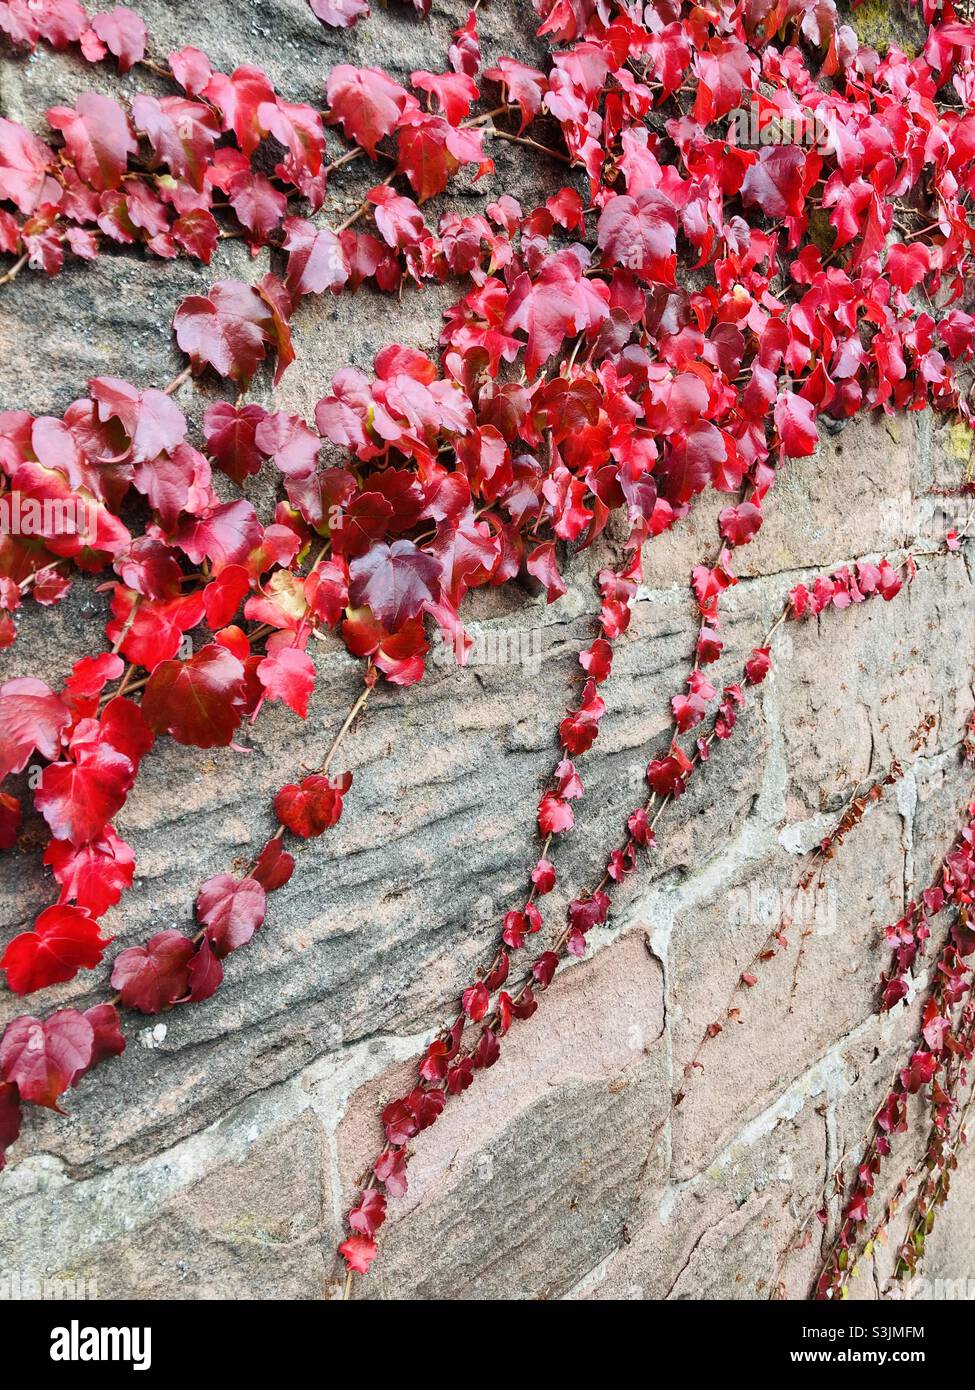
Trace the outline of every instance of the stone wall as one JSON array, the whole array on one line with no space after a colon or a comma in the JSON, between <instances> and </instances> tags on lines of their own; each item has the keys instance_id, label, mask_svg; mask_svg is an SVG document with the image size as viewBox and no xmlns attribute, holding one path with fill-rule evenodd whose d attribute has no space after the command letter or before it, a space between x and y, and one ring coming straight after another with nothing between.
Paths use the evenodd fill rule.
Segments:
<instances>
[{"instance_id":1,"label":"stone wall","mask_svg":"<svg viewBox=\"0 0 975 1390\"><path fill-rule=\"evenodd\" d=\"M610 922L509 1039L501 1061L415 1142L408 1197L392 1206L374 1272L356 1294L384 1298L766 1298L781 1281L789 1297L805 1296L822 1250L818 1210L829 1175L856 1148L917 1027L917 1004L876 1016L883 928L931 878L973 792L958 749L974 696L973 547L930 555L908 593L780 632L780 663L736 733L662 826L654 864L620 890ZM302 850L295 876L213 1000L156 1020L128 1020L126 1056L100 1067L67 1101L67 1118L34 1111L0 1181L0 1272L96 1280L99 1297L319 1298L335 1295L342 1212L381 1138L378 1111L408 1083L411 1061L490 948L533 860L532 815L594 606L593 572L619 554L612 536L574 563L567 595L552 607L518 589L474 597L468 615L483 635L524 634L528 664L435 665L417 689L381 688L345 750L356 779L340 826ZM315 648L319 684L307 725L267 708L241 751L156 748L118 823L137 851L137 884L106 922L121 948L167 926L188 927L196 887L210 874L244 863L269 829L272 794L324 751L360 680L356 665L337 643ZM877 554L937 528L913 500L960 476L956 434L926 415L857 422L825 440L814 458L791 463L769 500L765 529L740 557L741 583L727 595L725 679L731 679L794 583L830 566ZM212 269L111 254L49 282L26 274L1 292L2 405L59 412L99 372L159 385L180 370L167 327L178 298L224 273L257 278L267 265L225 242ZM595 878L669 726L668 703L691 662L697 625L688 571L715 550L717 497L653 547L630 633L619 643L598 750L579 763L587 789L574 835L559 855L560 882L576 888ZM398 75L437 64L461 7L435 6L431 29L388 11L346 35L320 31L301 0L195 5L142 0L159 51L193 40L220 63L259 62L289 96L312 99L335 61L376 62ZM309 413L335 370L396 339L432 349L448 290L304 302L295 322L299 359L276 392L259 380L253 398ZM829 865L818 913L761 976L688 1083L683 1071L770 927L773 905L794 888L803 852L831 827L851 797L899 758L908 770ZM57 611L24 610L20 642L0 659L0 675L37 674L54 682L96 642L103 597L79 586ZM44 53L27 63L0 62L2 111L42 129L41 111L88 83L131 90L135 81ZM975 1161L964 1158L949 1211L929 1244L930 1277L975 1277ZM543 160L505 146L481 192L456 195L471 209L507 190L530 204L562 181ZM4 856L0 908L4 941L51 898L34 853ZM482 13L486 54L533 53L531 12L506 2ZM86 972L44 1002L85 1007L102 996ZM890 1264L884 1252L853 1286L857 1296L877 1296ZM197 418L214 393L188 384L179 404ZM358 200L354 172L335 196ZM812 1238L783 1260L801 1228ZM902 1144L890 1178L910 1162ZM922 747L913 732L932 715Z\"/></svg>"}]
</instances>

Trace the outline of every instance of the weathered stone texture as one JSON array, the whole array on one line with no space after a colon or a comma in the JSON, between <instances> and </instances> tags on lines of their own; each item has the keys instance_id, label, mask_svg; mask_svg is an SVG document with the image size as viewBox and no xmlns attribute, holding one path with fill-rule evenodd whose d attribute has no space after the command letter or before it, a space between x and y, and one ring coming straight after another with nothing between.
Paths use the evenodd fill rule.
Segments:
<instances>
[{"instance_id":1,"label":"weathered stone texture","mask_svg":"<svg viewBox=\"0 0 975 1390\"><path fill-rule=\"evenodd\" d=\"M392 1206L379 1260L361 1295L383 1298L761 1298L807 1294L822 1250L818 1210L837 1164L854 1162L866 1125L917 1029L917 1003L878 1019L876 983L885 960L881 931L932 878L971 795L958 746L974 694L973 544L959 556L931 555L907 594L778 631L776 670L701 778L660 824L660 850L623 889L590 959L566 970L531 1022L513 1028L501 1061L416 1141L408 1197ZM333 1297L342 1214L380 1141L379 1108L409 1084L411 1061L492 949L500 916L517 902L533 858L533 807L556 754L554 727L578 690L577 650L592 633L593 573L619 553L612 534L572 564L569 593L554 606L518 588L474 596L469 612L481 633L524 638L525 664L435 663L417 689L380 688L345 749L356 781L340 826L301 851L298 870L253 944L227 962L227 982L212 1001L159 1019L126 1021L128 1051L71 1093L67 1118L34 1112L0 1182L0 1269L96 1280L101 1297ZM968 441L923 415L858 422L826 437L815 458L789 463L768 502L766 528L735 560L741 581L725 599L723 680L733 680L797 581L914 538L937 549L930 489L956 483ZM269 803L278 786L319 761L359 682L356 666L336 642L314 647L320 680L307 725L269 708L238 750L155 749L118 823L137 851L138 880L121 908L105 918L120 948L168 925L189 926L196 887L213 872L244 865L271 825ZM268 266L229 241L211 268L111 254L48 283L26 273L4 289L0 319L2 405L60 412L97 372L160 385L181 368L167 328L178 299L220 275L259 276ZM668 703L692 661L696 626L688 572L718 551L716 494L650 549L646 586L616 658L597 752L579 764L587 789L572 841L558 851L560 886L547 905L556 924L570 892L595 882L669 730ZM431 28L391 9L346 34L320 30L302 0L208 6L142 0L159 52L192 39L223 65L257 61L294 99L315 99L333 62L374 62L399 75L438 65L461 12L435 5ZM397 338L432 351L449 291L424 290L393 300L366 292L303 305L296 319L299 360L276 391L262 377L254 397L308 414L336 369ZM683 1072L793 889L804 860L850 799L897 758L907 772L828 866L819 898L714 1040L689 1079ZM1 658L3 678L30 672L56 683L93 642L105 599L81 584L58 610L24 609L20 642ZM43 108L89 85L132 90L134 81L40 52L30 63L0 63L0 108L40 129ZM496 173L458 197L471 209L507 190L530 206L562 183L562 169L504 145ZM930 1277L966 1276L973 1251L972 1164L964 1162L955 1201L930 1244ZM34 853L4 856L0 912L5 941L51 898ZM480 13L486 55L535 53L531 10L506 0ZM44 1002L85 1006L99 998L100 977L84 973ZM196 420L217 389L197 384L183 388L179 403ZM369 171L350 168L329 209L358 199ZM879 1264L856 1288L875 1296L887 1275ZM21 1011L5 996L0 1022Z\"/></svg>"}]
</instances>

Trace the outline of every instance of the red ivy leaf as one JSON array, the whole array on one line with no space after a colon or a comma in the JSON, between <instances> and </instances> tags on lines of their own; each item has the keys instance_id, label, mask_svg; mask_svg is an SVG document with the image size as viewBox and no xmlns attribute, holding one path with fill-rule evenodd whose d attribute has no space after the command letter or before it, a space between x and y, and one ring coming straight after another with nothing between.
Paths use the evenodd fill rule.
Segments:
<instances>
[{"instance_id":1,"label":"red ivy leaf","mask_svg":"<svg viewBox=\"0 0 975 1390\"><path fill-rule=\"evenodd\" d=\"M261 852L253 871L252 877L269 893L275 891L286 884L292 876L295 865L294 857L285 850L280 836L270 840Z\"/></svg>"},{"instance_id":2,"label":"red ivy leaf","mask_svg":"<svg viewBox=\"0 0 975 1390\"><path fill-rule=\"evenodd\" d=\"M370 13L369 5L366 0L307 0L314 15L323 23L331 27L346 28L354 25L362 17Z\"/></svg>"},{"instance_id":3,"label":"red ivy leaf","mask_svg":"<svg viewBox=\"0 0 975 1390\"><path fill-rule=\"evenodd\" d=\"M309 654L294 647L284 647L262 660L257 667L257 675L269 699L280 700L302 719L307 718L309 699L315 686L315 666Z\"/></svg>"},{"instance_id":4,"label":"red ivy leaf","mask_svg":"<svg viewBox=\"0 0 975 1390\"><path fill-rule=\"evenodd\" d=\"M48 908L37 918L33 930L19 934L8 945L0 963L0 968L6 972L8 986L15 993L24 995L45 987L73 979L81 968L92 969L100 963L104 949L111 941L111 937L101 938L99 923L82 908L61 905Z\"/></svg>"},{"instance_id":5,"label":"red ivy leaf","mask_svg":"<svg viewBox=\"0 0 975 1390\"><path fill-rule=\"evenodd\" d=\"M155 668L145 689L141 709L146 722L156 733L169 732L178 743L204 748L228 745L240 723L246 702L245 675L243 665L224 647L211 643L187 661L165 661Z\"/></svg>"},{"instance_id":6,"label":"red ivy leaf","mask_svg":"<svg viewBox=\"0 0 975 1390\"><path fill-rule=\"evenodd\" d=\"M23 771L35 751L48 760L58 757L61 734L71 720L70 712L64 702L41 681L27 676L9 681L0 687L0 781L10 774Z\"/></svg>"},{"instance_id":7,"label":"red ivy leaf","mask_svg":"<svg viewBox=\"0 0 975 1390\"><path fill-rule=\"evenodd\" d=\"M375 156L377 142L394 130L405 110L417 104L408 92L379 69L370 67L358 68L340 63L331 69L327 83L327 98L332 120L340 122L347 137L360 145L371 155Z\"/></svg>"},{"instance_id":8,"label":"red ivy leaf","mask_svg":"<svg viewBox=\"0 0 975 1390\"><path fill-rule=\"evenodd\" d=\"M28 130L15 122L0 117L0 198L11 200L22 214L31 214L38 205L47 187L55 187L47 172L52 160L51 150Z\"/></svg>"},{"instance_id":9,"label":"red ivy leaf","mask_svg":"<svg viewBox=\"0 0 975 1390\"><path fill-rule=\"evenodd\" d=\"M112 985L119 992L123 1004L146 1014L154 1014L162 1011L185 996L189 988L188 964L196 949L191 939L176 931L169 930L154 935L145 945L129 948L121 953L114 962L111 979Z\"/></svg>"},{"instance_id":10,"label":"red ivy leaf","mask_svg":"<svg viewBox=\"0 0 975 1390\"><path fill-rule=\"evenodd\" d=\"M339 1253L344 1257L349 1270L362 1275L368 1273L369 1267L377 1252L376 1241L370 1237L360 1234L356 1234L345 1240L338 1248Z\"/></svg>"},{"instance_id":11,"label":"red ivy leaf","mask_svg":"<svg viewBox=\"0 0 975 1390\"><path fill-rule=\"evenodd\" d=\"M307 294L320 294L329 289L340 289L349 279L349 267L345 252L338 237L328 228L317 228L312 223L296 217L289 217L283 222L284 248L289 254L285 285L294 303Z\"/></svg>"},{"instance_id":12,"label":"red ivy leaf","mask_svg":"<svg viewBox=\"0 0 975 1390\"><path fill-rule=\"evenodd\" d=\"M126 1044L121 1032L118 1012L113 1004L105 1003L86 1010L84 1016L91 1026L94 1034L91 1060L88 1066L89 1070L108 1057L118 1055L124 1052Z\"/></svg>"},{"instance_id":13,"label":"red ivy leaf","mask_svg":"<svg viewBox=\"0 0 975 1390\"><path fill-rule=\"evenodd\" d=\"M0 1072L5 1082L15 1084L22 1099L49 1108L58 1109L57 1100L91 1064L95 1031L87 1018L76 1010L66 1009L55 1013L43 1021L29 1015L14 1019L8 1026L0 1043Z\"/></svg>"},{"instance_id":14,"label":"red ivy leaf","mask_svg":"<svg viewBox=\"0 0 975 1390\"><path fill-rule=\"evenodd\" d=\"M135 769L130 758L107 742L98 742L78 754L76 761L51 764L44 769L35 797L35 805L42 814L56 839L69 841L74 846L85 845L98 836L124 803L135 777Z\"/></svg>"},{"instance_id":15,"label":"red ivy leaf","mask_svg":"<svg viewBox=\"0 0 975 1390\"><path fill-rule=\"evenodd\" d=\"M349 1224L352 1229L366 1236L374 1236L386 1219L386 1197L374 1187L362 1191L358 1205L349 1214Z\"/></svg>"},{"instance_id":16,"label":"red ivy leaf","mask_svg":"<svg viewBox=\"0 0 975 1390\"><path fill-rule=\"evenodd\" d=\"M78 97L75 108L53 107L46 112L49 123L63 133L68 154L80 178L94 190L101 191L119 188L127 166L128 156L137 153L138 146L132 134L127 116L114 100L89 90Z\"/></svg>"},{"instance_id":17,"label":"red ivy leaf","mask_svg":"<svg viewBox=\"0 0 975 1390\"><path fill-rule=\"evenodd\" d=\"M374 545L363 555L353 558L350 565L350 598L354 606L368 605L374 615L389 632L396 631L421 611L426 603L435 602L440 593L441 563L437 558L419 549L412 541L401 539L390 545L381 542Z\"/></svg>"},{"instance_id":18,"label":"red ivy leaf","mask_svg":"<svg viewBox=\"0 0 975 1390\"><path fill-rule=\"evenodd\" d=\"M335 778L316 774L306 778L299 786L291 784L282 788L275 799L274 808L279 821L295 834L304 839L316 837L339 821L343 807L343 797L352 784L352 773L345 773Z\"/></svg>"},{"instance_id":19,"label":"red ivy leaf","mask_svg":"<svg viewBox=\"0 0 975 1390\"><path fill-rule=\"evenodd\" d=\"M209 365L220 375L233 380L243 389L248 385L269 346L277 346L283 353L282 326L287 321L257 289L236 280L216 281L207 295L191 295L184 298L176 312L173 323L180 348L189 356L196 373Z\"/></svg>"},{"instance_id":20,"label":"red ivy leaf","mask_svg":"<svg viewBox=\"0 0 975 1390\"><path fill-rule=\"evenodd\" d=\"M106 14L98 14L92 21L91 28L104 47L118 58L119 72L125 73L145 56L147 33L145 23L137 14L127 7L121 6ZM85 43L83 35L82 40L83 51Z\"/></svg>"},{"instance_id":21,"label":"red ivy leaf","mask_svg":"<svg viewBox=\"0 0 975 1390\"><path fill-rule=\"evenodd\" d=\"M218 402L208 407L203 418L203 430L207 451L214 463L241 487L247 477L257 473L263 463L263 456L255 442L256 430L267 417L267 412L259 405L249 404L239 408L228 402Z\"/></svg>"},{"instance_id":22,"label":"red ivy leaf","mask_svg":"<svg viewBox=\"0 0 975 1390\"><path fill-rule=\"evenodd\" d=\"M775 425L785 452L789 457L811 456L818 441L818 433L815 421L815 408L812 402L788 391L779 393L774 412Z\"/></svg>"}]
</instances>

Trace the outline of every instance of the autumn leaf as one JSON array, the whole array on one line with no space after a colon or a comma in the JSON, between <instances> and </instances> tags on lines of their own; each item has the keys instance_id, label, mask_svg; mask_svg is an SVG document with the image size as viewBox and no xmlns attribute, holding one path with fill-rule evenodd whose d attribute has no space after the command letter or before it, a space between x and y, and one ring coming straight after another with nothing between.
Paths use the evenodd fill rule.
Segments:
<instances>
[{"instance_id":1,"label":"autumn leaf","mask_svg":"<svg viewBox=\"0 0 975 1390\"><path fill-rule=\"evenodd\" d=\"M65 1009L55 1013L43 1021L30 1015L15 1018L7 1027L0 1042L0 1072L5 1082L15 1084L22 1100L53 1109L58 1109L57 1100L89 1065L94 1045L94 1029L84 1015L73 1009Z\"/></svg>"},{"instance_id":2,"label":"autumn leaf","mask_svg":"<svg viewBox=\"0 0 975 1390\"><path fill-rule=\"evenodd\" d=\"M188 965L195 951L194 943L178 931L168 930L156 934L143 946L135 946L122 951L114 962L111 979L112 986L119 992L123 1004L145 1014L157 1014L178 1001L187 993L189 986Z\"/></svg>"},{"instance_id":3,"label":"autumn leaf","mask_svg":"<svg viewBox=\"0 0 975 1390\"><path fill-rule=\"evenodd\" d=\"M245 702L244 667L225 647L212 644L204 647L187 661L166 660L155 668L145 689L141 708L147 724L157 733L169 732L177 742L203 748L228 745L240 723Z\"/></svg>"}]
</instances>

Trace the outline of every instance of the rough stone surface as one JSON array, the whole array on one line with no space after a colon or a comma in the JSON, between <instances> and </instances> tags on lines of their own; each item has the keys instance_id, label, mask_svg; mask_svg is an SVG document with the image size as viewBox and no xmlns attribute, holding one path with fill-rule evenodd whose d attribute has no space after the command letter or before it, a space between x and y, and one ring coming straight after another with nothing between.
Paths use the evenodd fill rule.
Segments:
<instances>
[{"instance_id":1,"label":"rough stone surface","mask_svg":"<svg viewBox=\"0 0 975 1390\"><path fill-rule=\"evenodd\" d=\"M805 1297L815 1276L823 1235L814 1213L830 1198L835 1167L854 1163L867 1123L918 1027L916 1003L878 1019L875 984L883 964L882 929L932 877L972 791L958 758L961 729L974 700L973 545L957 556L931 555L907 595L778 632L778 666L736 733L665 821L653 864L625 886L589 960L571 966L530 1022L512 1031L502 1061L416 1142L408 1197L392 1206L378 1264L361 1297L638 1299ZM379 1142L378 1109L408 1083L410 1063L492 947L500 915L515 903L533 858L532 809L555 752L552 731L576 687L576 652L591 633L594 571L616 555L612 534L574 564L568 594L552 607L519 590L475 596L468 615L485 633L522 635L537 665L435 665L409 693L381 688L346 749L357 780L340 827L308 847L255 942L229 960L225 987L209 1002L158 1020L126 1021L128 1051L72 1092L66 1118L33 1112L0 1183L0 1272L90 1281L101 1297L318 1299L338 1292L335 1246L350 1197ZM724 679L732 679L797 580L919 537L933 552L942 518L929 490L955 486L972 447L964 434L924 415L852 423L782 474L760 537L736 559L741 582L726 598ZM307 725L269 708L239 751L156 748L118 822L137 852L138 880L121 908L105 917L120 949L167 925L188 926L197 885L212 873L244 864L270 826L269 801L280 785L320 758L358 685L357 669L337 643L315 648L320 682ZM178 299L220 275L260 276L268 265L226 242L212 269L118 254L47 281L25 274L4 289L0 317L2 406L61 411L98 372L161 385L181 368L167 328ZM717 550L716 514L728 499L711 496L650 552L646 587L615 663L597 755L586 761L578 829L559 857L561 885L593 884L669 728L668 705L691 662L696 628L688 571ZM193 40L224 66L257 61L292 98L315 100L333 62L378 63L397 75L439 63L462 10L436 4L429 28L393 8L347 34L321 30L301 0L207 6L142 0L158 52ZM308 413L339 366L364 366L391 339L433 349L448 294L429 289L394 300L366 293L303 305L295 320L299 359L276 391L260 378L254 398ZM899 758L907 773L828 867L820 899L702 1058L689 1080L683 1072L796 883L804 852L828 830L849 798ZM58 610L25 609L19 643L0 658L0 676L33 673L54 682L91 646L104 599L80 585ZM41 130L43 108L88 86L131 91L135 81L43 52L29 62L0 62L0 110ZM967 1277L973 1251L973 1167L964 1159L955 1198L928 1246L931 1279ZM561 184L562 169L505 145L495 175L455 196L472 208L507 190L531 205ZM4 942L51 898L34 853L4 856L0 908ZM536 53L531 11L505 0L480 14L486 55ZM47 1003L86 1005L101 997L100 978L86 974L50 993ZM335 185L329 209L356 204L367 174L352 167ZM882 1256L857 1282L856 1296L877 1296L887 1275ZM197 419L217 388L184 387L180 405ZM561 886L551 901L553 923L566 899ZM19 1010L3 998L0 1024Z\"/></svg>"}]
</instances>

